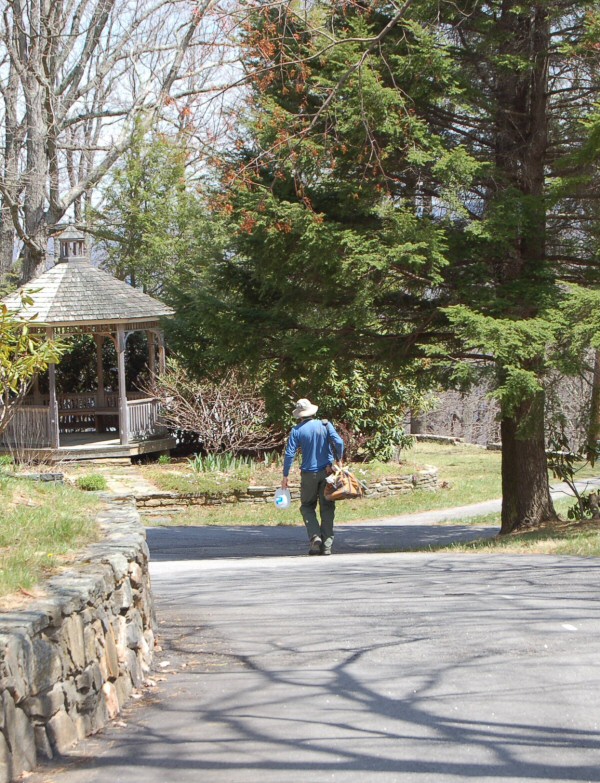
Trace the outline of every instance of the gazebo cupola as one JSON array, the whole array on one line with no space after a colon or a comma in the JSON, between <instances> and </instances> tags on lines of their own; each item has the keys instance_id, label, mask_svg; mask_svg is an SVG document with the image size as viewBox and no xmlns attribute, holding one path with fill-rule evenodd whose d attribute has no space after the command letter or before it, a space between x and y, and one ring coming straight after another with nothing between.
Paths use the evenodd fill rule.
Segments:
<instances>
[{"instance_id":1,"label":"gazebo cupola","mask_svg":"<svg viewBox=\"0 0 600 783\"><path fill-rule=\"evenodd\" d=\"M32 395L18 411L3 436L5 448L15 443L23 450L57 450L61 459L76 440L82 457L86 441L90 444L90 455L97 456L99 445L119 456L166 450L174 445L161 422L158 401L139 390L126 390L126 341L132 333L141 331L147 334L148 366L151 374L162 371L165 363L164 339L161 319L174 315L171 308L90 263L88 244L85 233L70 225L53 238L59 243L59 260L54 266L24 287L31 302L23 308L20 291L1 300L11 310L20 312L26 317L36 316L37 327L51 338L87 334L92 336L96 346L97 388L87 393L57 393L55 366L49 366L48 380L49 392L45 397L36 386ZM103 369L103 345L107 339L112 341L116 350L118 389L106 388Z\"/></svg>"},{"instance_id":2,"label":"gazebo cupola","mask_svg":"<svg viewBox=\"0 0 600 783\"><path fill-rule=\"evenodd\" d=\"M88 248L85 234L74 227L69 226L57 236L59 243L59 262L66 262L72 259L84 260L88 258Z\"/></svg>"}]
</instances>

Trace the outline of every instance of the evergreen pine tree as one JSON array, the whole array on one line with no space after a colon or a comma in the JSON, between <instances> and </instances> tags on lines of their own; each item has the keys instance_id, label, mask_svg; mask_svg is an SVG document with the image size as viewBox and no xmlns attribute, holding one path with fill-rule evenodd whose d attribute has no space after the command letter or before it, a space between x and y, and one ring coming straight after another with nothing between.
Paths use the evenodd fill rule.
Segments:
<instances>
[{"instance_id":1,"label":"evergreen pine tree","mask_svg":"<svg viewBox=\"0 0 600 783\"><path fill-rule=\"evenodd\" d=\"M305 16L268 5L259 9L244 34L245 63L259 73L248 108L249 122L241 134L236 155L222 169L227 192L218 205L231 226L229 248L206 282L210 295L195 308L203 337L233 362L267 362L289 378L310 364L316 375L332 364L348 368L357 359L392 376L402 371L463 383L480 371L493 374L502 420L503 533L553 517L544 443L544 382L556 361L566 281L596 282L594 216L581 178L589 164L580 155L595 122L594 91L598 86L598 21L591 2L425 2L407 3L402 16L388 3L329 3L311 5ZM565 222L565 209L576 218Z\"/></svg>"}]
</instances>

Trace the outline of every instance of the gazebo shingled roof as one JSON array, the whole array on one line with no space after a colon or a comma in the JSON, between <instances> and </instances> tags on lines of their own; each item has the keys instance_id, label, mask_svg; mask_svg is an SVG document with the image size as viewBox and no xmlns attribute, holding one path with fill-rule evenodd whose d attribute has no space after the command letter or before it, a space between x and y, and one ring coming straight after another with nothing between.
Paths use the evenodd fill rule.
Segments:
<instances>
[{"instance_id":1,"label":"gazebo shingled roof","mask_svg":"<svg viewBox=\"0 0 600 783\"><path fill-rule=\"evenodd\" d=\"M173 315L173 309L104 271L91 265L87 259L72 258L65 262L60 262L23 287L34 302L21 310L20 294L15 292L2 300L9 309L20 310L27 318L37 313L37 322L49 326L84 324L104 322L110 323L151 320L166 316Z\"/></svg>"}]
</instances>

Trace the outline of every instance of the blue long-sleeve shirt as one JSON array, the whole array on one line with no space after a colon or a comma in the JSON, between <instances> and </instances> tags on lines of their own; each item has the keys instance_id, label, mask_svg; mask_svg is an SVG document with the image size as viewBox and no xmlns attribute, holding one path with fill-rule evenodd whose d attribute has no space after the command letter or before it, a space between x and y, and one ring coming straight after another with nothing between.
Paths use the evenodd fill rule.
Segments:
<instances>
[{"instance_id":1,"label":"blue long-sleeve shirt","mask_svg":"<svg viewBox=\"0 0 600 783\"><path fill-rule=\"evenodd\" d=\"M344 443L330 422L325 423L317 419L304 419L291 430L285 453L283 472L284 477L288 477L296 452L300 448L302 452L301 471L317 472L325 468L337 458L341 459L344 451ZM330 440L335 444L337 454L335 456L331 445Z\"/></svg>"}]
</instances>

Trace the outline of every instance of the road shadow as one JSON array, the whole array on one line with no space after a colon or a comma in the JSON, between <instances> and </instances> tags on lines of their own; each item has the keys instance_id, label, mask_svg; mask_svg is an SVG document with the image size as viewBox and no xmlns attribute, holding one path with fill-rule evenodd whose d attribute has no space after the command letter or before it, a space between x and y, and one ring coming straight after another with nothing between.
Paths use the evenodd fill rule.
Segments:
<instances>
[{"instance_id":1,"label":"road shadow","mask_svg":"<svg viewBox=\"0 0 600 783\"><path fill-rule=\"evenodd\" d=\"M79 758L67 762L63 774L34 775L31 783L99 783L197 783L320 783L324 781L400 783L471 781L475 783L584 783L599 780L597 762L600 745L598 693L597 586L600 565L577 558L421 558L405 558L402 567L384 558L374 570L366 558L320 574L320 587L328 597L315 621L306 624L305 596L314 588L314 571L298 561L285 575L279 567L249 572L234 567L198 580L177 571L165 578L170 594L159 602L164 667L157 694L148 699L145 710L132 711L100 737L84 743ZM576 622L577 636L561 624ZM506 590L511 600L496 594Z\"/></svg>"},{"instance_id":2,"label":"road shadow","mask_svg":"<svg viewBox=\"0 0 600 783\"><path fill-rule=\"evenodd\" d=\"M152 560L156 562L218 559L223 558L244 558L294 556L302 556L307 554L308 543L304 527L234 526L171 526L147 528L147 534ZM336 526L334 548L336 554L377 553L393 551L403 551L494 537L498 532L498 527L466 525L367 525L354 524Z\"/></svg>"}]
</instances>

